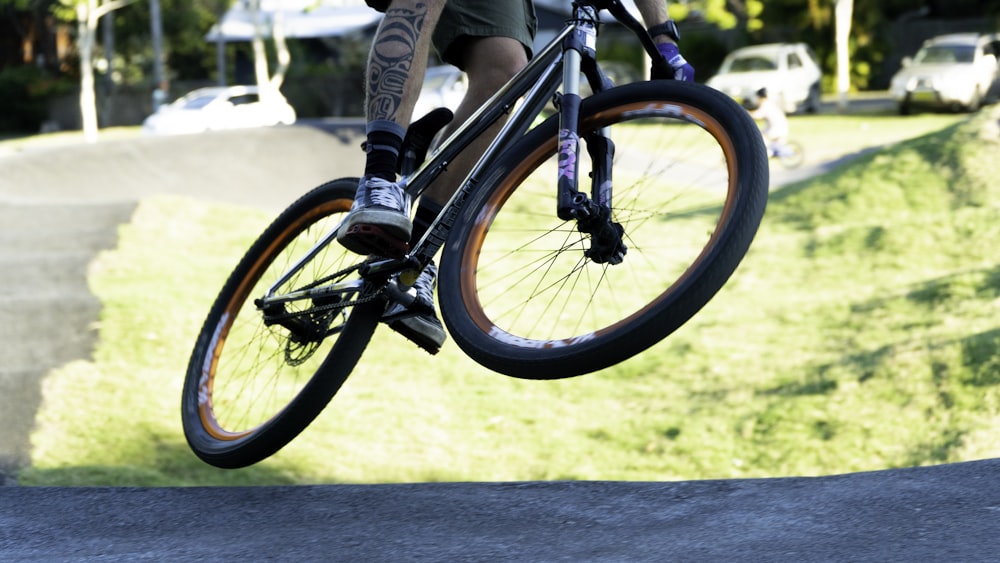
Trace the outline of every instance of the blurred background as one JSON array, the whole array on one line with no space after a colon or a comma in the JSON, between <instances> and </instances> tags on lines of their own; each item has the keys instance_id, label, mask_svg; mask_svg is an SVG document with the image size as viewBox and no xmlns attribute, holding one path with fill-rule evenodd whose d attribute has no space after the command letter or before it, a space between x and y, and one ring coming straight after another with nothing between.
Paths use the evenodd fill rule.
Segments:
<instances>
[{"instance_id":1,"label":"blurred background","mask_svg":"<svg viewBox=\"0 0 1000 563\"><path fill-rule=\"evenodd\" d=\"M298 119L362 116L363 64L380 15L357 0L0 0L0 135L140 125L161 106L203 87L253 86L260 91L236 93L243 98L219 102L218 106L260 103L264 108L239 108L251 124L286 123L289 106ZM818 68L819 78L811 83L822 94L889 90L892 78L928 38L962 32L989 34L999 31L1000 3L979 0L899 0L855 5L848 0L674 0L669 7L683 34L683 53L695 65L699 82L716 75L727 56L745 46L776 43L800 44L811 54L807 63ZM618 75L642 76L645 65L642 54L618 24L609 21L600 31L602 57L615 62ZM536 0L540 43L548 40L570 12L570 0ZM216 90L224 99L232 93ZM214 116L216 122L234 118Z\"/></svg>"}]
</instances>

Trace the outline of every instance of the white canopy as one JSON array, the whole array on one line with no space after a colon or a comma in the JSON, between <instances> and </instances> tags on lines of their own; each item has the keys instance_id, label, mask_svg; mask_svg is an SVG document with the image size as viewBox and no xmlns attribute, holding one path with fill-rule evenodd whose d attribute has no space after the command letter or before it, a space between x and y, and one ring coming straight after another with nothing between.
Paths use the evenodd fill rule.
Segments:
<instances>
[{"instance_id":1,"label":"white canopy","mask_svg":"<svg viewBox=\"0 0 1000 563\"><path fill-rule=\"evenodd\" d=\"M364 4L364 0L260 0L259 17L262 35L270 37L271 23L281 21L285 36L290 38L329 37L341 36L364 29L379 22L383 15ZM224 15L220 22L213 27L205 38L209 41L216 42L249 41L253 39L254 20L250 0L235 0L234 4ZM568 16L571 12L570 0L535 0L535 6ZM633 0L622 0L635 17L639 17Z\"/></svg>"},{"instance_id":2,"label":"white canopy","mask_svg":"<svg viewBox=\"0 0 1000 563\"><path fill-rule=\"evenodd\" d=\"M364 4L363 0L260 0L259 17L262 36L270 37L272 23L281 22L286 37L295 38L342 36L375 24L381 19L382 15ZM213 27L205 38L209 41L216 42L251 41L254 35L254 20L249 0L236 0L232 7L226 12L220 22Z\"/></svg>"}]
</instances>

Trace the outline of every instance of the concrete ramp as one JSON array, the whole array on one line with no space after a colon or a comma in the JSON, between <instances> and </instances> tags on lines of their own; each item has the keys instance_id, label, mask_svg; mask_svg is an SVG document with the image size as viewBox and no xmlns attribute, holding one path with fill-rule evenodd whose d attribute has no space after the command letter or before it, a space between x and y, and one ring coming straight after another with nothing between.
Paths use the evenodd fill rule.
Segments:
<instances>
[{"instance_id":1,"label":"concrete ramp","mask_svg":"<svg viewBox=\"0 0 1000 563\"><path fill-rule=\"evenodd\" d=\"M272 208L282 208L310 188L337 177L357 176L363 168L361 125L356 123L340 123L321 128L304 126L215 132L191 136L142 137L68 146L55 146L0 156L0 202L16 203L27 202L86 203L136 201L154 194L174 194Z\"/></svg>"}]
</instances>

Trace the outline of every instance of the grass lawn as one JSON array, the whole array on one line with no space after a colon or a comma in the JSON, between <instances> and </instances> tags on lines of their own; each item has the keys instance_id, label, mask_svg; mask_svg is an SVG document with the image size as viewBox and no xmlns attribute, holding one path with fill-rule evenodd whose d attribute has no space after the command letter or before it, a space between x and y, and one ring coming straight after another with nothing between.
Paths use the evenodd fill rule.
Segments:
<instances>
[{"instance_id":1,"label":"grass lawn","mask_svg":"<svg viewBox=\"0 0 1000 563\"><path fill-rule=\"evenodd\" d=\"M381 329L352 377L322 415L299 438L272 458L247 469L223 472L203 464L188 450L180 428L179 398L187 356L208 306L232 265L269 218L258 211L173 198L144 200L131 223L122 228L118 248L101 256L91 268L91 288L104 304L95 358L66 365L46 377L33 445L33 465L18 476L24 485L171 485L587 479L664 480L831 474L1000 456L1000 273L994 241L1000 240L999 140L988 136L998 112L987 110L970 119L930 115L905 120L915 139L866 155L829 174L773 193L764 224L744 263L721 293L685 327L646 353L602 372L564 381L532 382L501 377L476 365L451 344L432 358L390 331ZM902 117L796 117L792 132L811 153L852 151L908 137L885 125Z\"/></svg>"}]
</instances>

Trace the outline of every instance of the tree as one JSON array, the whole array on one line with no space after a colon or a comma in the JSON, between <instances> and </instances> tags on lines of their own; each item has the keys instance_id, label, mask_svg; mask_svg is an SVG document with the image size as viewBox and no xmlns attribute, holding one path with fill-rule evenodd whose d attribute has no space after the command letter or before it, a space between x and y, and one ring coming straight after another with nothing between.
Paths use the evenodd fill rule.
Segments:
<instances>
[{"instance_id":1,"label":"tree","mask_svg":"<svg viewBox=\"0 0 1000 563\"><path fill-rule=\"evenodd\" d=\"M284 32L284 12L281 8L280 4L270 17L266 17L261 11L261 0L251 0L250 6L254 24L254 34L252 42L254 57L256 79L262 100L267 100L277 96L289 66L291 59ZM269 34L273 41L277 56L278 66L273 76L269 75L267 56L263 39L265 33Z\"/></svg>"},{"instance_id":2,"label":"tree","mask_svg":"<svg viewBox=\"0 0 1000 563\"><path fill-rule=\"evenodd\" d=\"M54 0L0 0L0 69L28 64L32 64L49 71L57 71L59 63L56 53L56 28L49 19L50 5Z\"/></svg>"},{"instance_id":3,"label":"tree","mask_svg":"<svg viewBox=\"0 0 1000 563\"><path fill-rule=\"evenodd\" d=\"M131 3L136 0L61 0L62 4L61 15L68 20L68 14L75 14L78 32L76 41L80 59L80 108L84 137L87 143L97 141L98 127L93 65L94 48L100 17Z\"/></svg>"},{"instance_id":4,"label":"tree","mask_svg":"<svg viewBox=\"0 0 1000 563\"><path fill-rule=\"evenodd\" d=\"M846 111L848 103L848 94L850 90L850 72L851 68L850 45L850 37L853 14L853 0L836 0L835 9L835 45L837 60L837 78L838 108L842 111Z\"/></svg>"},{"instance_id":5,"label":"tree","mask_svg":"<svg viewBox=\"0 0 1000 563\"><path fill-rule=\"evenodd\" d=\"M24 24L24 13L29 7L27 0L0 0L0 68L21 64L25 61L23 45L25 33Z\"/></svg>"},{"instance_id":6,"label":"tree","mask_svg":"<svg viewBox=\"0 0 1000 563\"><path fill-rule=\"evenodd\" d=\"M714 24L723 29L731 29L735 27L739 27L747 31L756 31L762 24L760 17L764 7L764 0L691 0L684 2L672 2L669 7L670 16L677 20L684 20L690 18L699 19Z\"/></svg>"}]
</instances>

